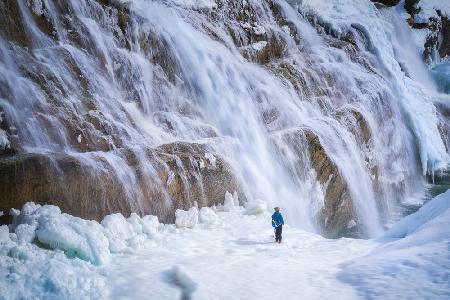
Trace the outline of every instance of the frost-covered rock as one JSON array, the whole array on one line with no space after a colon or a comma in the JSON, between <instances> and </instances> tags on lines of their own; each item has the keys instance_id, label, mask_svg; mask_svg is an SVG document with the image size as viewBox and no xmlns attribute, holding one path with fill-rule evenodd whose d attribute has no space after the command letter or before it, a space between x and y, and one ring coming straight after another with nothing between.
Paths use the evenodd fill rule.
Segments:
<instances>
[{"instance_id":1,"label":"frost-covered rock","mask_svg":"<svg viewBox=\"0 0 450 300\"><path fill-rule=\"evenodd\" d=\"M255 35L262 35L266 34L266 29L262 26L258 24L255 24L255 26L253 26L253 31Z\"/></svg>"},{"instance_id":2,"label":"frost-covered rock","mask_svg":"<svg viewBox=\"0 0 450 300\"><path fill-rule=\"evenodd\" d=\"M216 167L216 157L211 153L205 153L205 157L214 168Z\"/></svg>"},{"instance_id":3,"label":"frost-covered rock","mask_svg":"<svg viewBox=\"0 0 450 300\"><path fill-rule=\"evenodd\" d=\"M176 227L181 228L193 228L197 225L198 221L198 209L195 207L191 207L188 211L180 210L182 209L177 209L175 213L176 219L175 223Z\"/></svg>"},{"instance_id":4,"label":"frost-covered rock","mask_svg":"<svg viewBox=\"0 0 450 300\"><path fill-rule=\"evenodd\" d=\"M260 51L264 49L267 45L267 41L260 41L255 43L254 43L251 45L254 50L256 51Z\"/></svg>"},{"instance_id":5,"label":"frost-covered rock","mask_svg":"<svg viewBox=\"0 0 450 300\"><path fill-rule=\"evenodd\" d=\"M245 214L250 215L257 215L264 214L266 211L267 213L267 204L265 201L258 199L256 199L252 201L248 201L245 205Z\"/></svg>"}]
</instances>

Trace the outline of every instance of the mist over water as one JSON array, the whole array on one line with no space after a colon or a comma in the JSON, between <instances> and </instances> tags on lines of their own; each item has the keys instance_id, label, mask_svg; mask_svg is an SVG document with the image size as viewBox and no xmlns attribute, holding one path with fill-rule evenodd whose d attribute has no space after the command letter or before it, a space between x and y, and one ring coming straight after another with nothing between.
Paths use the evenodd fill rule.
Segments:
<instances>
[{"instance_id":1,"label":"mist over water","mask_svg":"<svg viewBox=\"0 0 450 300\"><path fill-rule=\"evenodd\" d=\"M371 3L367 5L359 23L348 21L347 27L337 27L315 12L310 1L295 4L279 0L270 3L254 0L242 5L255 12L253 24L235 21L228 13L233 12L233 3L221 2L219 8L206 0L194 7L188 2L166 1L134 1L127 4L129 26L123 31L114 23L118 16L95 1L70 0L65 12L70 18L64 17L52 1L17 1L30 45L22 47L0 36L0 107L8 117L22 146L21 153L39 153L60 152L69 153L94 169L114 172L125 189L133 211L145 213L145 196L138 186L136 175L119 149L127 147L133 152L143 173L155 177L154 163L145 155L146 149L177 141L207 144L227 160L241 183L247 199L259 198L281 207L289 224L312 231L319 231L317 217L324 204L324 186L319 183L309 152L307 135L310 131L317 136L327 156L334 163L350 194L364 235L374 236L381 231L383 225L398 217L399 204L424 192L424 175L446 167L450 161L438 129L438 121L433 103L437 94L436 87L419 57L408 44L410 33L404 24L395 21L395 12L379 14ZM260 47L274 47L274 40L283 45L281 55L257 64ZM43 15L53 26L50 33L45 33L42 24L37 24L35 15ZM257 31L253 40L243 34L247 25ZM382 25L369 29L364 21L372 18ZM80 145L87 138L96 146L92 149L83 149ZM163 206L169 207L172 201L167 193L162 193ZM339 45L341 39L350 40L353 48ZM106 144L109 151L97 151Z\"/></svg>"}]
</instances>

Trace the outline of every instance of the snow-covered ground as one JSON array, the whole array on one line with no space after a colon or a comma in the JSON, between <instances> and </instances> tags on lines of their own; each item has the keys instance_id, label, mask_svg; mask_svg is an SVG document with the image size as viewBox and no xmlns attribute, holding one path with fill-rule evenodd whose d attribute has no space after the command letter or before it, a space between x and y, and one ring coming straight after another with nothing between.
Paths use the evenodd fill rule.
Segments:
<instances>
[{"instance_id":1,"label":"snow-covered ground","mask_svg":"<svg viewBox=\"0 0 450 300\"><path fill-rule=\"evenodd\" d=\"M189 277L197 286L193 299L274 299L300 299L329 299L338 294L344 299L357 298L356 290L349 285L339 281L337 277L342 262L368 253L374 246L374 242L370 241L345 239L335 240L328 240L316 235L288 227L284 229L284 244L273 243L273 231L270 226L270 216L246 216L239 213L225 212L218 214L218 222L212 226L200 226L191 230L175 230L168 228L162 239L151 248L139 251L135 254L124 254L115 258L115 263L105 267L112 298L133 299L176 299L180 292L166 283L163 274L176 266L178 270Z\"/></svg>"},{"instance_id":2,"label":"snow-covered ground","mask_svg":"<svg viewBox=\"0 0 450 300\"><path fill-rule=\"evenodd\" d=\"M57 207L27 204L17 216L12 227L16 233L9 233L6 226L0 227L0 299L104 299L177 299L182 293L195 299L329 299L338 297L342 299L374 298L391 299L447 299L450 295L450 195L450 190L429 202L416 213L402 220L380 238L372 240L362 240L342 238L334 240L326 239L316 234L285 226L283 244L274 244L269 212L262 201L250 203L246 208L234 206L233 196L227 195L225 206L212 209L204 208L199 211L194 207L188 212L178 211L178 226L159 224L155 217L148 216L143 218L133 215L127 219L120 215L110 215L100 223L84 220L60 213Z\"/></svg>"}]
</instances>

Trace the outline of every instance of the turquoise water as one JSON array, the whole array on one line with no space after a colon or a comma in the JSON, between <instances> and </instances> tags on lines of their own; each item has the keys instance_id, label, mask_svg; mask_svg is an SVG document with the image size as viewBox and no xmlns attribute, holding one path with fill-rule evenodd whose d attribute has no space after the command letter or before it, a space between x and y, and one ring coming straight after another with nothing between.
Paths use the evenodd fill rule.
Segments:
<instances>
[{"instance_id":1,"label":"turquoise water","mask_svg":"<svg viewBox=\"0 0 450 300\"><path fill-rule=\"evenodd\" d=\"M436 81L438 88L439 91L445 93L450 94L450 62L445 62L443 63L438 65L431 70L431 72L433 76Z\"/></svg>"}]
</instances>

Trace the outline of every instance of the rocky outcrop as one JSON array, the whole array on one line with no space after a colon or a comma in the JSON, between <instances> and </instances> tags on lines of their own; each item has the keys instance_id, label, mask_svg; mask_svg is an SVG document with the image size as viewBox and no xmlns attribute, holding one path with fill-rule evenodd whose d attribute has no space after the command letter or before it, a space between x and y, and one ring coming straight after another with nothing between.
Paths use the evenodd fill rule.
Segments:
<instances>
[{"instance_id":1,"label":"rocky outcrop","mask_svg":"<svg viewBox=\"0 0 450 300\"><path fill-rule=\"evenodd\" d=\"M178 208L188 209L193 206L195 200L198 202L199 207L217 205L223 203L226 191L236 191L242 204L245 200L245 196L237 180L233 175L231 166L219 155L209 149L206 145L191 143L176 142L158 147L155 152L165 165L163 169L159 169L160 177L166 184L169 193L176 201Z\"/></svg>"},{"instance_id":2,"label":"rocky outcrop","mask_svg":"<svg viewBox=\"0 0 450 300\"><path fill-rule=\"evenodd\" d=\"M393 6L397 5L400 1L401 0L370 0L376 4L382 4L386 6Z\"/></svg>"},{"instance_id":3,"label":"rocky outcrop","mask_svg":"<svg viewBox=\"0 0 450 300\"><path fill-rule=\"evenodd\" d=\"M427 37L424 47L423 57L425 61L430 61L432 58L433 52L436 48L438 54L440 58L450 57L450 20L449 18L438 13L439 19L431 18L426 25L421 24L413 23L413 27L417 28L424 27L424 26L430 30L430 33Z\"/></svg>"},{"instance_id":4,"label":"rocky outcrop","mask_svg":"<svg viewBox=\"0 0 450 300\"><path fill-rule=\"evenodd\" d=\"M242 201L245 197L232 173L231 167L217 154L204 145L183 143L175 143L160 146L156 149L150 150L142 158L130 150L120 150L126 163L127 169L115 170L114 161L108 161L108 154L93 153L87 158L60 153L38 154L22 154L0 158L0 211L8 212L10 208L21 208L25 202L30 201L37 203L58 205L62 211L84 218L100 220L107 214L119 212L127 216L132 212L157 215L163 222L173 222L175 209L186 209L193 206L196 200L199 207L222 204L226 191L237 191ZM88 163L94 160L95 164Z\"/></svg>"},{"instance_id":5,"label":"rocky outcrop","mask_svg":"<svg viewBox=\"0 0 450 300\"><path fill-rule=\"evenodd\" d=\"M302 180L309 180L308 176L315 175L323 194L323 204L316 213L315 219L324 236L331 238L346 236L355 236L359 234L358 220L348 186L337 166L326 152L317 134L308 128L299 128L281 132L281 139L277 139L282 143L280 149L288 147L291 154L300 158L293 163L289 161L288 166L294 174L301 179L299 184L303 184ZM312 190L311 193L317 193L317 190ZM313 172L310 171L312 167Z\"/></svg>"},{"instance_id":6,"label":"rocky outcrop","mask_svg":"<svg viewBox=\"0 0 450 300\"><path fill-rule=\"evenodd\" d=\"M318 219L323 230L323 234L328 237L352 236L352 231L358 229L355 227L349 229L349 221L357 219L347 184L339 172L334 162L329 157L321 144L319 137L310 130L305 130L304 132L308 145L308 149L311 163L317 174L317 179L324 189L324 206L321 210Z\"/></svg>"},{"instance_id":7,"label":"rocky outcrop","mask_svg":"<svg viewBox=\"0 0 450 300\"><path fill-rule=\"evenodd\" d=\"M442 139L444 142L447 152L450 152L450 106L446 105L443 103L438 103L436 104L438 119L439 119L438 128L440 132Z\"/></svg>"},{"instance_id":8,"label":"rocky outcrop","mask_svg":"<svg viewBox=\"0 0 450 300\"><path fill-rule=\"evenodd\" d=\"M416 20L416 15L420 12L421 8L418 5L421 0L405 0L405 8L411 17L407 20L410 26L415 29L428 29L429 33L426 39L424 46L423 59L427 62L432 60L433 51L436 50L440 58L450 57L450 20L447 15L443 14L440 10L436 10L436 17L431 17L427 20Z\"/></svg>"}]
</instances>

